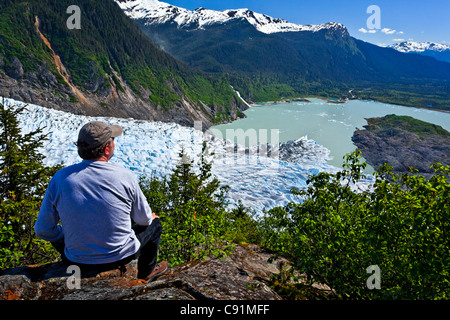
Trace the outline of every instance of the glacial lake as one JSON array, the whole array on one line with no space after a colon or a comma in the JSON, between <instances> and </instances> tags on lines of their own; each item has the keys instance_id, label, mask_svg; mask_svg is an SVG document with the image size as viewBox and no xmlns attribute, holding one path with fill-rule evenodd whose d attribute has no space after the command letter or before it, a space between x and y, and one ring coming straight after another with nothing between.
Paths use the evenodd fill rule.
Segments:
<instances>
[{"instance_id":1,"label":"glacial lake","mask_svg":"<svg viewBox=\"0 0 450 320\"><path fill-rule=\"evenodd\" d=\"M249 132L255 132L258 140L272 142L277 140L271 136L272 129L279 130L278 137L280 143L297 139L305 136L330 150L331 159L327 163L341 169L343 162L343 157L356 149L351 139L356 128L362 129L368 123L364 118L381 117L389 114L406 115L424 121L442 126L445 130L450 131L450 113L422 109L369 101L350 100L343 104L329 103L323 100L314 98L307 98L311 102L266 103L253 106L244 112L247 117L233 122L212 127L213 131L217 130L221 133L223 138L233 137L230 133L244 132L248 137L239 141L233 138L229 139L239 143L244 141L247 146L259 143L254 139L248 138ZM367 168L366 173L372 173L374 168Z\"/></svg>"}]
</instances>

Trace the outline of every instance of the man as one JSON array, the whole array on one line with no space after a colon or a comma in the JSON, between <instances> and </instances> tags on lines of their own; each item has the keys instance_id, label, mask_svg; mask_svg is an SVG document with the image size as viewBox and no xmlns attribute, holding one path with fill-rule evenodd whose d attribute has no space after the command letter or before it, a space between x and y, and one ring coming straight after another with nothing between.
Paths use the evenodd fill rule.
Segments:
<instances>
[{"instance_id":1,"label":"man","mask_svg":"<svg viewBox=\"0 0 450 320\"><path fill-rule=\"evenodd\" d=\"M67 264L75 264L87 270L104 270L119 267L138 257L138 278L150 281L163 274L167 269L167 261L157 263L157 254L162 227L159 218L153 214L141 190L134 174L126 169L109 162L114 153L115 145L114 138L123 134L123 129L117 125L108 126L105 122L93 121L83 126L79 132L77 144L79 154L83 161L59 170L52 179L45 194L35 226L35 232L38 237L51 242L61 254L63 261Z\"/></svg>"}]
</instances>

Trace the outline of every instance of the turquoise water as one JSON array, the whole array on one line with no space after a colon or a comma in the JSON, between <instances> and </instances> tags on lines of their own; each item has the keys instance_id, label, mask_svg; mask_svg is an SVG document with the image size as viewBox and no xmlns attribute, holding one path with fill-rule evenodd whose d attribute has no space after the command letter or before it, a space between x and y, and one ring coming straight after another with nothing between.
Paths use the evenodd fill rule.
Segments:
<instances>
[{"instance_id":1,"label":"turquoise water","mask_svg":"<svg viewBox=\"0 0 450 320\"><path fill-rule=\"evenodd\" d=\"M246 133L250 129L261 135L262 131L267 131L268 142L272 142L271 129L279 129L279 142L293 140L306 136L329 149L331 158L328 163L337 167L342 167L343 157L357 148L350 139L356 128L362 129L367 123L365 118L380 117L391 114L412 116L417 119L439 125L450 132L450 113L446 113L428 110L368 101L351 100L344 104L332 104L320 99L308 98L311 102L296 102L273 104L263 104L252 107L245 111L247 118L237 120L231 123L219 125L211 128L221 132L223 137L227 138L227 129L241 129ZM258 142L253 139L247 139L245 145L253 145ZM368 172L373 170L369 167Z\"/></svg>"}]
</instances>

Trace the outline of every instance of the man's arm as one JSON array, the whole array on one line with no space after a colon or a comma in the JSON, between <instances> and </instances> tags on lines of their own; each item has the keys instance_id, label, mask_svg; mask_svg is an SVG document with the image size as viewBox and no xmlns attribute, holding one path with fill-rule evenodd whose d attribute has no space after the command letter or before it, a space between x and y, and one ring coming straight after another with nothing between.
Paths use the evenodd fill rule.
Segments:
<instances>
[{"instance_id":1,"label":"man's arm","mask_svg":"<svg viewBox=\"0 0 450 320\"><path fill-rule=\"evenodd\" d=\"M40 238L52 242L59 241L63 239L64 237L61 225L59 225L59 215L51 200L50 189L50 185L44 197L38 216L37 220L34 227L36 235Z\"/></svg>"},{"instance_id":2,"label":"man's arm","mask_svg":"<svg viewBox=\"0 0 450 320\"><path fill-rule=\"evenodd\" d=\"M154 214L153 214L145 196L144 195L138 184L136 184L136 190L135 197L131 212L131 217L136 224L143 226L147 226L151 224L153 219Z\"/></svg>"}]
</instances>

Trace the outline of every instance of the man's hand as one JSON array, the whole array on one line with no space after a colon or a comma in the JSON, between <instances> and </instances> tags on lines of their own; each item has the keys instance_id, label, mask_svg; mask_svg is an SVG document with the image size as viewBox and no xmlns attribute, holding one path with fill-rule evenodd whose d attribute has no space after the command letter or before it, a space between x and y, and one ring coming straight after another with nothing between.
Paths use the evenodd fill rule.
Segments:
<instances>
[{"instance_id":1,"label":"man's hand","mask_svg":"<svg viewBox=\"0 0 450 320\"><path fill-rule=\"evenodd\" d=\"M152 213L152 219L159 219L159 215L158 217L153 211Z\"/></svg>"}]
</instances>

